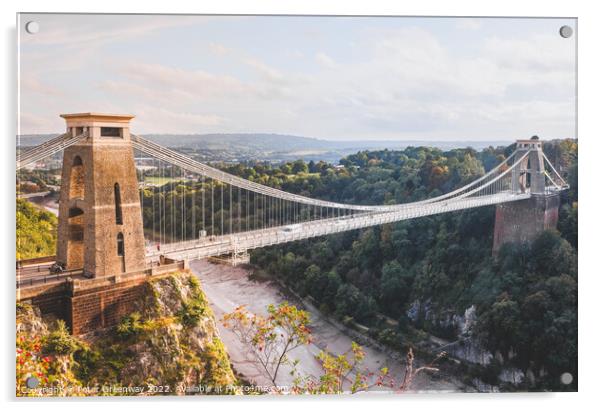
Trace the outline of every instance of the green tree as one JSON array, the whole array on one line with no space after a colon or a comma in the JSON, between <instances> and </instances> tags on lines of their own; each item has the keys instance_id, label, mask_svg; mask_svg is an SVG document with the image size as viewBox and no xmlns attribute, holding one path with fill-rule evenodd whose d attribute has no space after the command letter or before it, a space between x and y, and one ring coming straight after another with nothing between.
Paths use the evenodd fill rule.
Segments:
<instances>
[{"instance_id":1,"label":"green tree","mask_svg":"<svg viewBox=\"0 0 602 410\"><path fill-rule=\"evenodd\" d=\"M404 306L408 299L411 289L411 279L397 261L393 260L385 264L382 269L380 284L380 294L379 303L383 311L393 317L397 317L403 313Z\"/></svg>"},{"instance_id":2,"label":"green tree","mask_svg":"<svg viewBox=\"0 0 602 410\"><path fill-rule=\"evenodd\" d=\"M292 172L293 174L306 173L308 172L308 167L306 163L302 160L301 159L294 161L292 165Z\"/></svg>"},{"instance_id":3,"label":"green tree","mask_svg":"<svg viewBox=\"0 0 602 410\"><path fill-rule=\"evenodd\" d=\"M50 212L38 209L24 199L17 199L16 220L16 256L17 260L53 255L56 251L56 237L57 217Z\"/></svg>"},{"instance_id":4,"label":"green tree","mask_svg":"<svg viewBox=\"0 0 602 410\"><path fill-rule=\"evenodd\" d=\"M500 351L506 355L517 345L520 339L520 311L519 304L513 300L506 294L501 294L491 308L482 314L478 323L478 327L481 335L485 336L485 345L492 351Z\"/></svg>"},{"instance_id":5,"label":"green tree","mask_svg":"<svg viewBox=\"0 0 602 410\"><path fill-rule=\"evenodd\" d=\"M362 294L357 287L350 284L343 284L338 289L335 300L335 307L337 315L341 316L349 316L362 323L366 323L373 319L376 313L376 304L373 298Z\"/></svg>"}]
</instances>

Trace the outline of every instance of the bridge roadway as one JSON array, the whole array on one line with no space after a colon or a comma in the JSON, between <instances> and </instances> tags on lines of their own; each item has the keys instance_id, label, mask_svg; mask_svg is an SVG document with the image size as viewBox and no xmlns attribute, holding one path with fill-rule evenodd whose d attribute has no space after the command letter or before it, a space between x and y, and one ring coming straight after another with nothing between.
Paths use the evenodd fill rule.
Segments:
<instances>
[{"instance_id":1,"label":"bridge roadway","mask_svg":"<svg viewBox=\"0 0 602 410\"><path fill-rule=\"evenodd\" d=\"M65 281L69 278L73 279L78 278L84 279L84 277L82 269L66 271L62 273L51 273L50 268L51 264L45 264L47 265L36 267L38 266L26 267L17 270L16 275L16 285L17 289L33 286Z\"/></svg>"},{"instance_id":2,"label":"bridge roadway","mask_svg":"<svg viewBox=\"0 0 602 410\"><path fill-rule=\"evenodd\" d=\"M29 194L18 193L17 196L18 198L23 199L30 199L39 197L43 197L51 193L49 192L51 191L40 191L42 192L27 193Z\"/></svg>"},{"instance_id":3,"label":"bridge roadway","mask_svg":"<svg viewBox=\"0 0 602 410\"><path fill-rule=\"evenodd\" d=\"M422 204L397 211L381 212L366 212L347 216L317 220L220 236L202 238L194 240L161 245L161 249L153 249L147 253L147 262L157 261L161 255L178 260L186 259L190 260L242 252L253 249L346 231L448 212L527 199L531 197L530 192L520 193L505 191L495 194L457 200L452 200L428 204Z\"/></svg>"},{"instance_id":4,"label":"bridge roadway","mask_svg":"<svg viewBox=\"0 0 602 410\"><path fill-rule=\"evenodd\" d=\"M496 194L471 198L456 199L428 204L420 203L402 210L385 212L367 212L341 217L323 219L238 233L230 235L207 237L201 239L161 245L160 249L151 248L147 250L146 260L148 267L156 264L162 255L177 260L191 260L243 252L248 250L362 228L448 212L527 199L531 197L530 192L516 194L509 191ZM69 278L84 278L83 271L79 270L68 271L60 274L54 274L49 271L51 262L45 262L17 269L17 289L38 285L63 281Z\"/></svg>"}]
</instances>

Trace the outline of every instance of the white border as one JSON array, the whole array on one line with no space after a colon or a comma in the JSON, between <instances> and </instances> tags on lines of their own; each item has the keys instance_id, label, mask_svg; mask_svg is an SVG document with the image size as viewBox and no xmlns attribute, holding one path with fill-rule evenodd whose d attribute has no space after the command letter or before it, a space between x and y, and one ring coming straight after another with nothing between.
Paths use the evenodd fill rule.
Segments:
<instances>
[{"instance_id":1,"label":"white border","mask_svg":"<svg viewBox=\"0 0 602 410\"><path fill-rule=\"evenodd\" d=\"M1 338L3 349L1 371L3 400L12 400L14 389L14 338L14 306L10 294L13 290L10 275L14 265L14 151L16 128L16 48L15 13L19 11L28 12L77 12L263 14L445 15L466 16L538 16L579 18L579 104L581 219L587 221L579 225L579 394L434 395L397 398L367 396L348 399L324 398L260 398L241 401L226 398L186 400L179 400L178 405L190 405L196 407L248 407L257 408L272 405L285 406L289 409L305 409L309 406L365 406L376 400L376 406L401 406L449 409L486 406L492 409L529 405L554 409L594 407L588 403L599 402L598 393L600 381L600 314L601 269L599 259L600 215L596 215L596 202L602 190L594 188L600 179L600 158L602 154L600 122L600 77L602 72L600 51L601 23L593 1L534 1L514 0L496 1L456 0L452 1L417 0L409 2L370 0L306 1L294 0L227 0L208 2L175 0L139 3L110 0L92 3L70 0L0 1L3 38L3 97L1 101L4 131L2 140L5 199L2 203L1 224L7 232L2 236L4 293L3 311L3 330L10 336ZM63 407L68 404L82 405L94 407L107 406L106 400L82 403L73 399L74 403L62 401L21 401L17 404L20 408L32 406ZM163 399L145 402L149 407L164 407ZM125 400L108 399L116 405L128 405Z\"/></svg>"}]
</instances>

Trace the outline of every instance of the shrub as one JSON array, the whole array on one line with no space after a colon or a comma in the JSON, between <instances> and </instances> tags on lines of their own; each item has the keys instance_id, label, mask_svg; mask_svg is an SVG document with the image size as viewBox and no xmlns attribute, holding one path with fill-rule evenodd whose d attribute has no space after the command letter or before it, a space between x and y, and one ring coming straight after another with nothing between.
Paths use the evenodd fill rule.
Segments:
<instances>
[{"instance_id":1,"label":"shrub","mask_svg":"<svg viewBox=\"0 0 602 410\"><path fill-rule=\"evenodd\" d=\"M65 322L60 319L57 323L57 328L48 335L44 346L44 350L46 354L69 355L75 352L78 348L78 342L68 332Z\"/></svg>"},{"instance_id":2,"label":"shrub","mask_svg":"<svg viewBox=\"0 0 602 410\"><path fill-rule=\"evenodd\" d=\"M184 326L188 327L192 327L198 325L202 316L205 314L205 308L201 302L196 299L192 300L182 304L182 307L178 313L178 317L180 321Z\"/></svg>"},{"instance_id":3,"label":"shrub","mask_svg":"<svg viewBox=\"0 0 602 410\"><path fill-rule=\"evenodd\" d=\"M329 315L331 312L331 310L328 304L326 303L321 303L319 307L320 312L326 315Z\"/></svg>"},{"instance_id":4,"label":"shrub","mask_svg":"<svg viewBox=\"0 0 602 410\"><path fill-rule=\"evenodd\" d=\"M402 346L402 338L398 333L391 329L384 329L377 333L376 339L381 343L385 345L394 349L400 349Z\"/></svg>"},{"instance_id":5,"label":"shrub","mask_svg":"<svg viewBox=\"0 0 602 410\"><path fill-rule=\"evenodd\" d=\"M126 339L132 336L139 334L144 328L140 313L134 312L125 316L121 319L120 323L117 327L117 333L121 338Z\"/></svg>"},{"instance_id":6,"label":"shrub","mask_svg":"<svg viewBox=\"0 0 602 410\"><path fill-rule=\"evenodd\" d=\"M200 283L197 277L190 275L188 278L188 284L191 289L195 292L198 293L200 290Z\"/></svg>"},{"instance_id":7,"label":"shrub","mask_svg":"<svg viewBox=\"0 0 602 410\"><path fill-rule=\"evenodd\" d=\"M85 380L89 380L92 375L97 369L101 359L101 354L97 351L93 350L86 346L82 346L82 348L78 349L74 354L74 358L78 365L77 370L77 375L79 379Z\"/></svg>"}]
</instances>

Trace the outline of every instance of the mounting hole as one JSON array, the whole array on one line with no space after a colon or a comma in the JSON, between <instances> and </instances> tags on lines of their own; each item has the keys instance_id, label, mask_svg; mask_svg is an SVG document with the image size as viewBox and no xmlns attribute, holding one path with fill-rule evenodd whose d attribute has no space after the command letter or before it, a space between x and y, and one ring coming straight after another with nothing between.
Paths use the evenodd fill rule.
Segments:
<instances>
[{"instance_id":1,"label":"mounting hole","mask_svg":"<svg viewBox=\"0 0 602 410\"><path fill-rule=\"evenodd\" d=\"M559 31L561 37L566 38L572 37L573 31L572 27L565 25L561 27Z\"/></svg>"},{"instance_id":2,"label":"mounting hole","mask_svg":"<svg viewBox=\"0 0 602 410\"><path fill-rule=\"evenodd\" d=\"M25 30L30 34L35 34L39 32L39 25L38 23L34 21L29 21L31 22L27 22L25 26Z\"/></svg>"},{"instance_id":3,"label":"mounting hole","mask_svg":"<svg viewBox=\"0 0 602 410\"><path fill-rule=\"evenodd\" d=\"M31 389L35 389L39 385L39 381L36 377L32 376L31 376L26 379L26 386Z\"/></svg>"},{"instance_id":4,"label":"mounting hole","mask_svg":"<svg viewBox=\"0 0 602 410\"><path fill-rule=\"evenodd\" d=\"M562 374L560 378L562 383L566 385L568 385L572 383L573 379L573 377L571 373L566 372Z\"/></svg>"}]
</instances>

